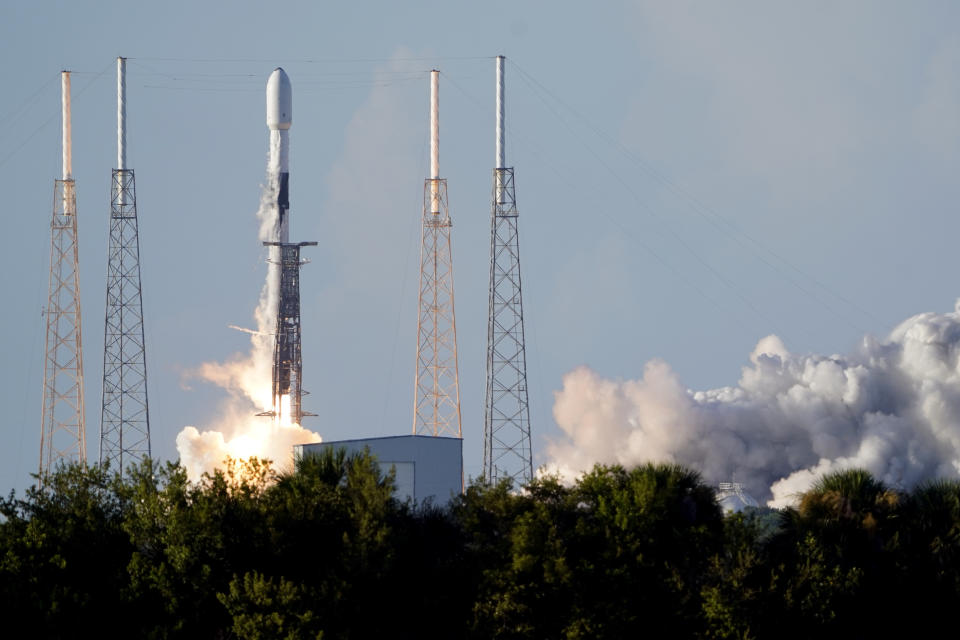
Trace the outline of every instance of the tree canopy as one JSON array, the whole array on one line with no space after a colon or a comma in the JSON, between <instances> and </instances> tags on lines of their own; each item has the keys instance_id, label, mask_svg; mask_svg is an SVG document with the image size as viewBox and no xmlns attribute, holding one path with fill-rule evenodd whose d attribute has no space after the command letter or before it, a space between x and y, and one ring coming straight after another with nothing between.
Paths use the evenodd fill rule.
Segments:
<instances>
[{"instance_id":1,"label":"tree canopy","mask_svg":"<svg viewBox=\"0 0 960 640\"><path fill-rule=\"evenodd\" d=\"M120 473L99 466L64 465L19 497L12 493L0 502L0 606L43 638L73 637L88 630L103 636L162 638L624 638L628 637L727 638L884 637L945 623L960 601L960 482L946 479L903 491L887 487L862 469L824 475L790 510L751 509L739 514L721 514L713 491L695 471L677 465L597 466L568 487L549 475L523 487L475 482L447 506L401 502L393 496L393 479L368 455L330 452L301 460L289 473L276 473L265 460L236 461L192 484L180 465L146 460Z\"/></svg>"}]
</instances>

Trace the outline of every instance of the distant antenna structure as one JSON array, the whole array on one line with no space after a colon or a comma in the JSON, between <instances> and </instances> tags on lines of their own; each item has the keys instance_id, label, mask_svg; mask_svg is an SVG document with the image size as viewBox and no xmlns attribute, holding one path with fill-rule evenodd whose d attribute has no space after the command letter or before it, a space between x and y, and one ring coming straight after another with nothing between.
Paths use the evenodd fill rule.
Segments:
<instances>
[{"instance_id":1,"label":"distant antenna structure","mask_svg":"<svg viewBox=\"0 0 960 640\"><path fill-rule=\"evenodd\" d=\"M462 437L452 261L450 230L452 225L447 205L447 180L439 177L439 70L431 70L430 75L430 127L431 149L430 177L425 180L418 303L418 329L413 426L413 435Z\"/></svg>"},{"instance_id":2,"label":"distant antenna structure","mask_svg":"<svg viewBox=\"0 0 960 640\"><path fill-rule=\"evenodd\" d=\"M139 247L138 222L134 171L126 165L126 111L125 58L117 57L117 168L112 170L111 209L109 225L103 371L99 459L101 464L108 463L113 470L122 471L125 466L151 454L146 356Z\"/></svg>"},{"instance_id":3,"label":"distant antenna structure","mask_svg":"<svg viewBox=\"0 0 960 640\"><path fill-rule=\"evenodd\" d=\"M46 328L40 458L41 479L61 462L86 462L85 435L85 420L78 256L78 232L75 184L72 174L72 163L70 71L63 71L61 75L62 85L62 178L55 181L51 236L51 254L47 305L45 310Z\"/></svg>"},{"instance_id":4,"label":"distant antenna structure","mask_svg":"<svg viewBox=\"0 0 960 640\"><path fill-rule=\"evenodd\" d=\"M496 57L496 163L493 173L493 202L491 218L491 236L484 432L483 477L492 484L507 478L518 484L528 484L533 478L531 439L528 397L518 229L518 213L515 194L514 169L506 166L505 141L504 57Z\"/></svg>"}]
</instances>

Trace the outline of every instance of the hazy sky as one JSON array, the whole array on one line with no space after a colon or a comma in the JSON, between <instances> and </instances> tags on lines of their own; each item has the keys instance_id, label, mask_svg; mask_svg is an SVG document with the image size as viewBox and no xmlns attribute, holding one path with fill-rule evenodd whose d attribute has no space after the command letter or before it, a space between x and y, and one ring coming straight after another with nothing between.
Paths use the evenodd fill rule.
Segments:
<instances>
[{"instance_id":1,"label":"hazy sky","mask_svg":"<svg viewBox=\"0 0 960 640\"><path fill-rule=\"evenodd\" d=\"M960 6L952 2L667 2L564 4L555 2L413 3L286 3L283 11L266 2L4 3L0 6L0 190L4 215L3 286L0 489L25 488L38 464L44 329L40 312L46 301L53 180L59 176L59 70L73 69L73 160L78 198L88 450L96 455L99 429L110 174L115 160L115 56L128 56L128 162L137 174L153 450L159 458L176 458L174 439L183 426L215 423L226 396L188 374L200 365L247 349L247 338L227 325L250 326L265 271L255 215L265 171L264 85L273 67L284 66L294 86L294 122L291 132L291 240L319 240L302 275L305 408L318 414L304 425L329 439L410 433L412 419L419 224L427 165L428 71L435 66L441 73L441 175L448 179L453 241L466 473L480 474L494 106L494 55L507 55L507 160L516 170L535 465L546 461L546 439L561 437L551 411L564 374L583 364L609 379L636 379L652 357L666 361L686 387L699 390L736 384L756 342L774 332L793 353L847 353L867 334L884 336L903 319L922 311L949 311L960 294L957 240L960 235Z\"/></svg>"}]
</instances>

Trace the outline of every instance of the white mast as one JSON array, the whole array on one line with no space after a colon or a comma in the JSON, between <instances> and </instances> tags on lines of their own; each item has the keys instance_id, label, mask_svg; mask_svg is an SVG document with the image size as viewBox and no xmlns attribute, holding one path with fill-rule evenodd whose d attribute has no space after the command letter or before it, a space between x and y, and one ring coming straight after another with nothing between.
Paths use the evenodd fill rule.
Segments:
<instances>
[{"instance_id":1,"label":"white mast","mask_svg":"<svg viewBox=\"0 0 960 640\"><path fill-rule=\"evenodd\" d=\"M504 56L496 56L496 161L495 168L505 168L506 164L505 159L505 115L504 82Z\"/></svg>"},{"instance_id":2,"label":"white mast","mask_svg":"<svg viewBox=\"0 0 960 640\"><path fill-rule=\"evenodd\" d=\"M439 70L431 70L431 99L430 122L431 147L430 166L430 177L433 181L431 191L431 214L440 215L439 190L436 181L440 178L439 168Z\"/></svg>"},{"instance_id":3,"label":"white mast","mask_svg":"<svg viewBox=\"0 0 960 640\"><path fill-rule=\"evenodd\" d=\"M71 83L69 71L62 71L62 177L64 181L72 179L72 145L71 141L72 137L71 124Z\"/></svg>"},{"instance_id":4,"label":"white mast","mask_svg":"<svg viewBox=\"0 0 960 640\"><path fill-rule=\"evenodd\" d=\"M117 138L118 150L117 169L122 171L126 169L126 119L125 104L126 100L125 83L125 58L119 56L117 59Z\"/></svg>"}]
</instances>

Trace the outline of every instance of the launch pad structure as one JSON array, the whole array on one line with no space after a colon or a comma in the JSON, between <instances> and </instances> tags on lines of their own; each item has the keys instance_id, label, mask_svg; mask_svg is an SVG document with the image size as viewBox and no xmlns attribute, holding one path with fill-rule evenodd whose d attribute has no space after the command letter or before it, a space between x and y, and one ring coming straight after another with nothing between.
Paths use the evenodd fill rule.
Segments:
<instances>
[{"instance_id":1,"label":"launch pad structure","mask_svg":"<svg viewBox=\"0 0 960 640\"><path fill-rule=\"evenodd\" d=\"M299 275L300 268L305 262L300 259L300 249L305 246L318 246L316 241L295 243L263 242L264 246L280 248L280 274L279 297L272 372L272 396L274 403L274 410L257 414L263 416L273 416L279 423L288 415L292 424L300 425L303 417L317 414L302 411L302 362ZM289 408L284 407L283 397L289 397Z\"/></svg>"}]
</instances>

